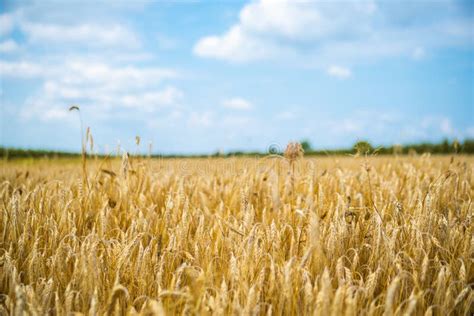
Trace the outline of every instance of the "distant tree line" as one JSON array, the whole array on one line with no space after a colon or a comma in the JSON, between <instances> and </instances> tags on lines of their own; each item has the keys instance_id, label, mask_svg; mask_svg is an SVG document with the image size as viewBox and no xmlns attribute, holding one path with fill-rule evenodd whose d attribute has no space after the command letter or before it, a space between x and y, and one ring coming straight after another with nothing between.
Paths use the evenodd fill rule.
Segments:
<instances>
[{"instance_id":1,"label":"distant tree line","mask_svg":"<svg viewBox=\"0 0 474 316\"><path fill-rule=\"evenodd\" d=\"M402 145L382 146L374 146L366 141L358 141L352 148L324 150L314 150L308 140L300 141L306 155L345 155L349 154L372 155L378 155L397 154L401 155L408 154L421 154L425 153L440 154L452 154L456 153L463 154L474 154L474 139L467 139L462 142L445 140L438 143L423 143ZM0 153L3 159L28 158L72 158L79 157L81 153L57 151L43 150L23 149L0 147ZM212 155L167 155L153 154L152 157L174 158L183 157L194 157L199 158L213 156L227 157L234 156L264 156L270 153L264 152L256 152L232 151L224 154L220 153L216 153ZM282 154L277 152L271 152L270 154ZM97 157L106 157L102 153Z\"/></svg>"},{"instance_id":2,"label":"distant tree line","mask_svg":"<svg viewBox=\"0 0 474 316\"><path fill-rule=\"evenodd\" d=\"M28 149L24 149L10 148L0 147L0 152L3 159L20 158L69 158L78 157L82 154L79 153L71 152L58 151L44 150Z\"/></svg>"},{"instance_id":3,"label":"distant tree line","mask_svg":"<svg viewBox=\"0 0 474 316\"><path fill-rule=\"evenodd\" d=\"M393 154L397 154L401 155L406 154L421 154L425 153L440 154L451 154L455 153L466 154L474 154L474 139L466 139L463 143L456 140L452 141L446 139L438 143L422 143L401 145L383 146L373 146L367 141L359 141L355 143L353 147L349 148L341 149L319 150L313 149L309 141L307 139L300 142L305 152L305 155L343 155L350 154L371 155L378 154L382 155ZM260 155L263 153L255 152L248 152L236 151L227 153L226 156L255 155Z\"/></svg>"}]
</instances>

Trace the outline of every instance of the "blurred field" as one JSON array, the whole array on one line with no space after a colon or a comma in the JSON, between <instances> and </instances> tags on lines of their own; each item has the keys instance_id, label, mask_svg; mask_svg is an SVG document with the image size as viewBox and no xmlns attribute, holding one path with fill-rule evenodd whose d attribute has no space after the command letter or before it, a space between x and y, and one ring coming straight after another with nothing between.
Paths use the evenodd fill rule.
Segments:
<instances>
[{"instance_id":1,"label":"blurred field","mask_svg":"<svg viewBox=\"0 0 474 316\"><path fill-rule=\"evenodd\" d=\"M343 157L310 158L297 160L292 168L283 157L191 159L155 159L89 160L85 177L80 159L20 160L2 163L0 193L0 314L65 314L76 312L92 315L105 314L140 314L331 315L471 315L474 311L474 239L473 235L474 157L470 156L425 156Z\"/></svg>"}]
</instances>

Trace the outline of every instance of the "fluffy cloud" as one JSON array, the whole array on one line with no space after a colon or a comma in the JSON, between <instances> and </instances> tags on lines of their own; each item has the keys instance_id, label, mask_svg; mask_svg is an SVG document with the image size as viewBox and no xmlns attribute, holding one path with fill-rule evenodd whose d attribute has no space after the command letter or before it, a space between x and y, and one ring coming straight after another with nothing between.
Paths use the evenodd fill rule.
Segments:
<instances>
[{"instance_id":1,"label":"fluffy cloud","mask_svg":"<svg viewBox=\"0 0 474 316\"><path fill-rule=\"evenodd\" d=\"M119 25L111 25L83 24L74 25L46 24L41 23L21 22L21 28L30 41L43 44L48 43L68 44L69 43L93 46L118 46L126 48L134 48L139 46L140 42L133 32Z\"/></svg>"},{"instance_id":2,"label":"fluffy cloud","mask_svg":"<svg viewBox=\"0 0 474 316\"><path fill-rule=\"evenodd\" d=\"M301 41L321 39L328 37L346 36L350 29L352 33L357 28L359 32L364 28L366 19L373 15L376 7L372 0L361 2L351 1L345 2L343 8L323 2L283 1L262 0L258 2L253 2L245 6L240 13L240 24L251 33L263 35L271 34L276 37L290 41ZM356 25L350 25L355 21L361 22Z\"/></svg>"},{"instance_id":3,"label":"fluffy cloud","mask_svg":"<svg viewBox=\"0 0 474 316\"><path fill-rule=\"evenodd\" d=\"M233 27L225 34L221 36L210 36L202 38L194 47L194 53L199 56L204 57L210 57L218 59L227 60L238 62L259 59L269 56L273 52L275 52L275 47L269 43L264 43L247 35L240 25L238 25Z\"/></svg>"},{"instance_id":4,"label":"fluffy cloud","mask_svg":"<svg viewBox=\"0 0 474 316\"><path fill-rule=\"evenodd\" d=\"M50 74L50 69L46 69L43 67L41 65L25 61L10 62L2 61L0 59L0 75L3 77L29 78L44 76Z\"/></svg>"},{"instance_id":5,"label":"fluffy cloud","mask_svg":"<svg viewBox=\"0 0 474 316\"><path fill-rule=\"evenodd\" d=\"M76 81L80 82L85 81L92 83L98 83L110 88L119 90L123 88L128 89L136 87L141 87L152 84L156 84L166 79L176 78L178 74L175 70L164 68L151 67L121 66L113 66L103 62L92 63L80 61L74 62L67 62L65 66L68 70L64 80L72 83Z\"/></svg>"},{"instance_id":6,"label":"fluffy cloud","mask_svg":"<svg viewBox=\"0 0 474 316\"><path fill-rule=\"evenodd\" d=\"M472 45L472 34L465 30L472 29L472 19L462 14L462 10L450 1L434 4L428 9L417 6L395 7L388 3L376 1L347 1L340 5L322 1L303 2L299 1L281 1L262 0L246 4L240 12L239 21L221 35L212 35L201 38L194 46L194 53L199 56L238 62L245 62L271 58L288 61L303 60L306 66L324 66L333 63L355 63L376 58L399 56L411 56L420 59L425 52L421 47L432 48L454 45ZM423 19L424 23L416 23L416 19Z\"/></svg>"},{"instance_id":7,"label":"fluffy cloud","mask_svg":"<svg viewBox=\"0 0 474 316\"><path fill-rule=\"evenodd\" d=\"M90 87L77 88L65 86L65 87L58 86L57 82L48 82L43 87L39 93L27 99L20 112L21 117L25 119L39 119L45 121L65 118L68 113L68 107L72 104L76 104L80 105L81 109L92 115L90 118L101 121L109 121L117 117L125 116L142 117L146 119L147 115L161 110L168 109L172 110L179 107L183 93L175 87L169 86L157 89L142 91L134 91L124 94L107 92L103 90Z\"/></svg>"},{"instance_id":8,"label":"fluffy cloud","mask_svg":"<svg viewBox=\"0 0 474 316\"><path fill-rule=\"evenodd\" d=\"M6 13L0 15L0 36L3 36L9 34L12 30L14 26L14 18L12 14L8 14Z\"/></svg>"},{"instance_id":9,"label":"fluffy cloud","mask_svg":"<svg viewBox=\"0 0 474 316\"><path fill-rule=\"evenodd\" d=\"M249 110L253 108L252 104L248 101L242 98L232 98L223 101L222 104L225 108L237 110Z\"/></svg>"},{"instance_id":10,"label":"fluffy cloud","mask_svg":"<svg viewBox=\"0 0 474 316\"><path fill-rule=\"evenodd\" d=\"M345 67L335 65L331 65L327 70L327 73L331 76L341 79L347 79L351 77L352 75L352 73L350 69Z\"/></svg>"},{"instance_id":11,"label":"fluffy cloud","mask_svg":"<svg viewBox=\"0 0 474 316\"><path fill-rule=\"evenodd\" d=\"M11 53L16 52L19 48L18 44L13 40L9 39L8 40L1 42L0 43L0 53Z\"/></svg>"},{"instance_id":12,"label":"fluffy cloud","mask_svg":"<svg viewBox=\"0 0 474 316\"><path fill-rule=\"evenodd\" d=\"M154 67L142 68L130 66L116 66L104 63L91 63L83 61L73 61L58 65L48 64L41 64L30 62L5 62L0 62L0 73L2 77L31 78L41 79L43 83L38 93L27 100L22 111L22 117L27 118L38 117L42 119L61 119L70 104L77 103L84 108L94 110L97 117L115 114L113 110L119 107L123 110L136 110L144 112L151 112L168 107L178 106L183 96L182 91L171 85L162 86L163 82L176 78L179 74L174 70Z\"/></svg>"},{"instance_id":13,"label":"fluffy cloud","mask_svg":"<svg viewBox=\"0 0 474 316\"><path fill-rule=\"evenodd\" d=\"M115 66L102 62L89 62L82 60L74 60L59 64L44 64L26 61L11 62L5 61L0 61L0 75L8 77L40 77L44 78L53 77L61 77L61 80L68 83L79 83L84 82L105 84L109 87L122 88L126 86L133 87L139 87L152 83L158 83L166 79L178 78L179 74L175 70L167 68L126 66Z\"/></svg>"},{"instance_id":14,"label":"fluffy cloud","mask_svg":"<svg viewBox=\"0 0 474 316\"><path fill-rule=\"evenodd\" d=\"M350 37L349 31L354 33L356 29L362 34L367 27L365 20L373 14L375 6L371 1L362 3L354 2L348 2L345 6L345 10L340 11L339 8L326 3L318 2L305 2L261 0L247 5L241 10L238 23L230 28L227 32L219 36L208 36L199 40L194 47L194 52L201 57L210 57L235 61L247 61L292 54L297 46L321 41L331 37Z\"/></svg>"},{"instance_id":15,"label":"fluffy cloud","mask_svg":"<svg viewBox=\"0 0 474 316\"><path fill-rule=\"evenodd\" d=\"M66 8L60 5L52 6L33 2L19 6L17 10L0 15L0 36L4 36L10 34L15 28L23 33L25 39L32 45L55 45L59 48L64 48L76 45L81 47L104 48L115 48L119 47L124 50L135 50L141 47L141 42L136 33L125 25L109 19L97 23L97 19L90 19L94 14L90 14L90 17L82 16L84 19L79 18L81 10L86 10L87 6L83 6L74 10L74 4L70 5Z\"/></svg>"},{"instance_id":16,"label":"fluffy cloud","mask_svg":"<svg viewBox=\"0 0 474 316\"><path fill-rule=\"evenodd\" d=\"M210 57L235 61L246 61L291 54L294 47L303 44L323 40L330 37L347 37L348 30L354 32L356 28L362 33L365 28L365 19L374 13L375 7L371 1L362 3L354 2L348 2L345 6L345 10L340 11L338 7L319 2L303 2L262 0L258 2L253 2L245 6L240 13L239 23L231 27L229 31L220 36L208 36L199 40L193 49L196 54L203 57Z\"/></svg>"},{"instance_id":17,"label":"fluffy cloud","mask_svg":"<svg viewBox=\"0 0 474 316\"><path fill-rule=\"evenodd\" d=\"M19 50L21 45L21 54L11 54L6 58L0 58L0 76L7 82L11 79L27 80L32 86L25 94L22 101L17 101L13 109L14 115L28 121L67 121L75 118L67 112L70 104L78 104L84 116L93 121L109 126L109 122L119 119L126 121L133 118L147 124L158 117L162 118L169 117L169 113L175 113L182 111L183 91L171 82L181 76L175 69L157 67L156 64L140 65L144 61L148 62L154 58L154 54L142 45L141 38L129 24L124 23L118 16L124 8L112 8L113 5L97 4L92 6L71 4L51 6L33 1L17 6L15 11L0 15L0 36L11 34L13 30L18 31L21 35L16 42L9 38L0 40L0 53L11 53ZM98 5L103 12L96 10ZM102 15L103 19L97 19Z\"/></svg>"}]
</instances>

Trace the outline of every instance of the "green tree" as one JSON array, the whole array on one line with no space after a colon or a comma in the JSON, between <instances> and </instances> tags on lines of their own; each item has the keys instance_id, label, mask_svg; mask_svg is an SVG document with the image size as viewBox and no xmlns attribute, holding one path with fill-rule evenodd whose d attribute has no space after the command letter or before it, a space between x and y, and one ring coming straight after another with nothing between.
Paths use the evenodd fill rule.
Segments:
<instances>
[{"instance_id":1,"label":"green tree","mask_svg":"<svg viewBox=\"0 0 474 316\"><path fill-rule=\"evenodd\" d=\"M309 140L302 140L300 143L304 151L304 152L308 153L306 152L311 152L312 150L311 144L310 144Z\"/></svg>"},{"instance_id":2,"label":"green tree","mask_svg":"<svg viewBox=\"0 0 474 316\"><path fill-rule=\"evenodd\" d=\"M354 151L358 154L368 154L373 151L373 148L371 144L367 141L358 141L354 146Z\"/></svg>"}]
</instances>

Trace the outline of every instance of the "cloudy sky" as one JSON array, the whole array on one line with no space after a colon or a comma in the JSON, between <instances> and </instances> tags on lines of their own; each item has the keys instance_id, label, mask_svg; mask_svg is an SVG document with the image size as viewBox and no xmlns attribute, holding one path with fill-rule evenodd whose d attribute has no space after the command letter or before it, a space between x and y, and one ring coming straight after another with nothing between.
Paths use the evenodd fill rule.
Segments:
<instances>
[{"instance_id":1,"label":"cloudy sky","mask_svg":"<svg viewBox=\"0 0 474 316\"><path fill-rule=\"evenodd\" d=\"M319 1L303 2L281 1L224 2L210 1L185 2L79 1L5 1L0 3L0 65L1 139L3 146L73 150L80 150L80 126L78 113L68 111L70 104L80 105L84 126L90 126L96 145L103 151L120 145L133 151L135 135L141 136L145 148L150 141L155 151L167 153L204 153L219 150L264 150L271 144L284 144L290 140L309 139L315 148L333 148L349 146L359 139L366 139L375 144L404 143L474 137L474 7L471 1Z\"/></svg>"}]
</instances>

